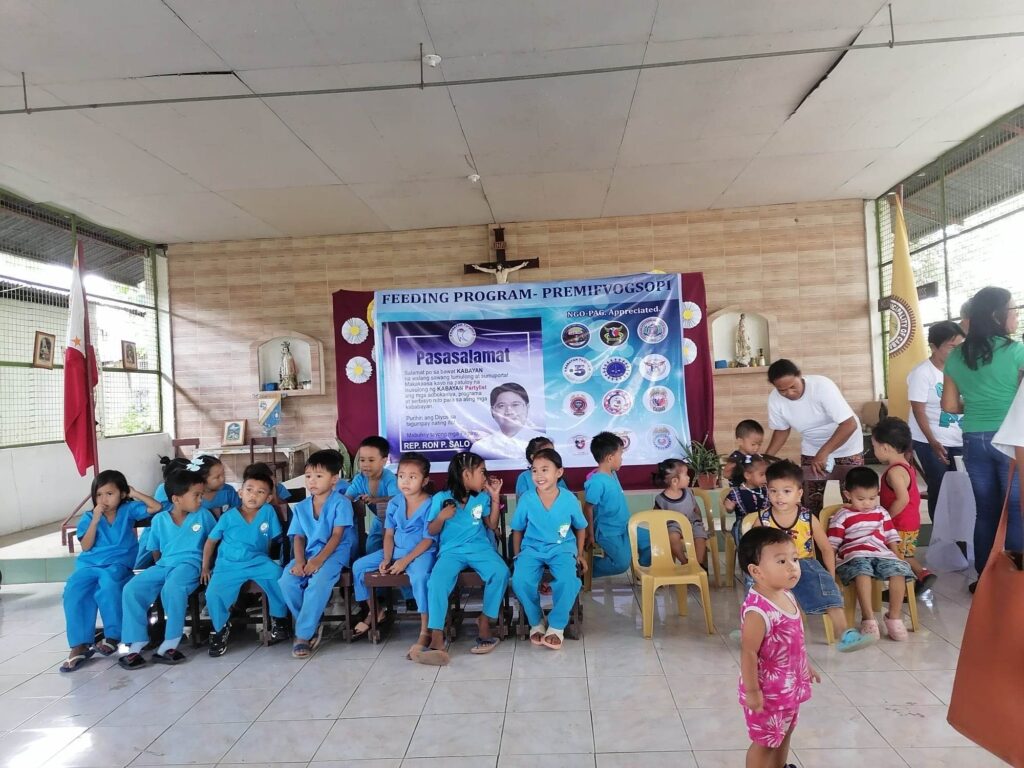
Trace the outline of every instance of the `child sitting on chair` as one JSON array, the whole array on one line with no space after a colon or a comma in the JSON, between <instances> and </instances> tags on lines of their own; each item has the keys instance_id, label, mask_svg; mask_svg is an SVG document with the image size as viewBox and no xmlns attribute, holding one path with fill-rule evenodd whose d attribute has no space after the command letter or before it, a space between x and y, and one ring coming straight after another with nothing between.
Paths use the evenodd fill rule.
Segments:
<instances>
[{"instance_id":1,"label":"child sitting on chair","mask_svg":"<svg viewBox=\"0 0 1024 768\"><path fill-rule=\"evenodd\" d=\"M385 467L390 453L390 447L386 439L380 436L369 436L362 441L357 451L356 459L359 471L343 492L352 501L361 501L366 505L372 516L365 544L365 553L369 554L380 550L383 546L384 528L384 507L390 498L400 495L394 473Z\"/></svg>"},{"instance_id":2,"label":"child sitting on chair","mask_svg":"<svg viewBox=\"0 0 1024 768\"><path fill-rule=\"evenodd\" d=\"M730 488L723 502L726 511L734 513L735 517L732 533L737 546L741 536L742 522L747 514L761 512L768 507L768 499L765 473L768 465L767 459L758 454L744 456L734 464L732 474L729 478Z\"/></svg>"},{"instance_id":3,"label":"child sitting on chair","mask_svg":"<svg viewBox=\"0 0 1024 768\"><path fill-rule=\"evenodd\" d=\"M511 523L514 564L512 587L531 626L529 636L532 643L559 651L564 641L564 632L574 603L581 588L581 582L577 575L577 565L586 571L584 552L586 522L575 494L557 485L563 473L561 456L552 448L542 448L534 454L531 468L535 490L525 493L518 503ZM552 584L553 604L545 626L538 593L538 588L545 565L555 578Z\"/></svg>"},{"instance_id":4,"label":"child sitting on chair","mask_svg":"<svg viewBox=\"0 0 1024 768\"><path fill-rule=\"evenodd\" d=\"M265 464L256 464L246 469L241 490L241 504L225 512L211 531L204 548L201 582L208 585L205 594L207 606L214 631L210 638L209 655L217 658L226 652L230 629L230 609L235 602L243 585L251 579L266 595L271 618L270 645L287 639L287 609L278 584L283 568L269 556L271 543L283 535L278 515L269 502L273 494L274 480ZM216 553L216 564L211 573L211 564Z\"/></svg>"},{"instance_id":5,"label":"child sitting on chair","mask_svg":"<svg viewBox=\"0 0 1024 768\"><path fill-rule=\"evenodd\" d=\"M688 490L690 480L689 467L684 461L677 459L668 459L659 463L657 469L657 479L664 489L654 499L655 508L678 512L690 521L693 533L695 553L699 564L705 568L708 534L693 493ZM674 559L681 564L686 564L688 560L681 528L677 522L671 521L667 523L670 545Z\"/></svg>"},{"instance_id":6,"label":"child sitting on chair","mask_svg":"<svg viewBox=\"0 0 1024 768\"><path fill-rule=\"evenodd\" d=\"M528 443L525 451L525 455L528 466L517 478L515 489L517 500L525 493L535 489L531 469L534 456L540 449L554 449L554 445L550 438L542 435L531 439ZM568 487L563 478L559 476L558 487L568 490Z\"/></svg>"},{"instance_id":7,"label":"child sitting on chair","mask_svg":"<svg viewBox=\"0 0 1024 768\"><path fill-rule=\"evenodd\" d=\"M288 534L293 541L294 558L291 566L281 577L279 582L285 602L294 619L294 640L292 654L294 658L308 658L322 640L321 619L343 568L350 564L358 543L352 503L343 495L334 491L342 465L341 454L333 450L320 450L310 455L305 466L306 487L309 495L296 506Z\"/></svg>"},{"instance_id":8,"label":"child sitting on chair","mask_svg":"<svg viewBox=\"0 0 1024 768\"><path fill-rule=\"evenodd\" d=\"M587 548L600 547L601 552L595 552L593 564L593 577L600 577L620 574L630 568L632 558L627 529L630 513L625 495L616 473L623 463L624 443L618 435L610 432L600 432L591 441L591 453L599 465L584 483L585 495L584 514L587 520L586 538ZM638 532L638 546L641 564L650 564L650 542L649 531L641 528Z\"/></svg>"},{"instance_id":9,"label":"child sitting on chair","mask_svg":"<svg viewBox=\"0 0 1024 768\"><path fill-rule=\"evenodd\" d=\"M829 542L836 551L838 563L835 571L844 585L854 584L862 615L860 634L880 638L879 626L874 616L872 599L873 579L887 581L889 592L889 609L885 622L889 638L896 641L906 641L908 636L902 617L902 607L906 590L906 580L915 578L912 569L900 556L900 537L885 509L879 505L879 478L875 471L866 467L853 467L846 476L844 486L847 503L832 517L828 527Z\"/></svg>"}]
</instances>

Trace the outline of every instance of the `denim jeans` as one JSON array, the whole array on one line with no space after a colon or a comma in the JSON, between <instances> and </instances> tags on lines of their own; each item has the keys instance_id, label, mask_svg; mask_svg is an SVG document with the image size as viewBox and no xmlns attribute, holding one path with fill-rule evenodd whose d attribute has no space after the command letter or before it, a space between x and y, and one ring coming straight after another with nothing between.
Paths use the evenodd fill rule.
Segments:
<instances>
[{"instance_id":1,"label":"denim jeans","mask_svg":"<svg viewBox=\"0 0 1024 768\"><path fill-rule=\"evenodd\" d=\"M992 445L993 432L973 432L964 434L964 458L976 501L977 515L974 532L975 566L979 574L983 571L991 551L1006 495L1009 472L1010 458ZM1019 479L1015 477L1010 493L1006 549L1018 551L1022 550L1022 524L1019 512Z\"/></svg>"},{"instance_id":2,"label":"denim jeans","mask_svg":"<svg viewBox=\"0 0 1024 768\"><path fill-rule=\"evenodd\" d=\"M924 477L926 482L928 495L927 501L929 516L934 525L935 519L935 508L939 494L943 477L947 471L955 471L954 457L963 454L963 449L955 447L945 447L949 463L943 463L936 455L928 443L914 440L913 445L915 454L924 471Z\"/></svg>"}]
</instances>

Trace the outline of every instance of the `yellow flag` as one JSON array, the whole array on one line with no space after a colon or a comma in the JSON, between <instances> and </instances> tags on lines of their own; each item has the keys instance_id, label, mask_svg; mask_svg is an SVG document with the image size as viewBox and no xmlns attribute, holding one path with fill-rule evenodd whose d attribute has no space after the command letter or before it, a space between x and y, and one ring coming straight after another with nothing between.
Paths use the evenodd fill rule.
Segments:
<instances>
[{"instance_id":1,"label":"yellow flag","mask_svg":"<svg viewBox=\"0 0 1024 768\"><path fill-rule=\"evenodd\" d=\"M888 368L887 382L888 406L889 414L906 420L909 416L907 380L910 371L929 356L918 303L917 290L910 261L908 236L901 204L897 196L891 196L892 230L894 234L891 295L889 301Z\"/></svg>"}]
</instances>

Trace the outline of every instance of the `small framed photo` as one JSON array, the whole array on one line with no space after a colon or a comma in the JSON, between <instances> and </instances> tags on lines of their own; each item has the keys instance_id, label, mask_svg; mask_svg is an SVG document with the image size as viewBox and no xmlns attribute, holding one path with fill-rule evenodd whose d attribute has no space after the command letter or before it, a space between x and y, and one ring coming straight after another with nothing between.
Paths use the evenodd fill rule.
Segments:
<instances>
[{"instance_id":1,"label":"small framed photo","mask_svg":"<svg viewBox=\"0 0 1024 768\"><path fill-rule=\"evenodd\" d=\"M225 421L223 425L222 446L241 446L246 444L246 420L232 420L230 421Z\"/></svg>"},{"instance_id":2,"label":"small framed photo","mask_svg":"<svg viewBox=\"0 0 1024 768\"><path fill-rule=\"evenodd\" d=\"M122 354L122 366L124 370L131 371L138 371L138 361L136 344L134 342L121 340Z\"/></svg>"},{"instance_id":3,"label":"small framed photo","mask_svg":"<svg viewBox=\"0 0 1024 768\"><path fill-rule=\"evenodd\" d=\"M34 342L32 366L37 368L52 369L54 364L55 344L55 335L37 331L36 330Z\"/></svg>"}]
</instances>

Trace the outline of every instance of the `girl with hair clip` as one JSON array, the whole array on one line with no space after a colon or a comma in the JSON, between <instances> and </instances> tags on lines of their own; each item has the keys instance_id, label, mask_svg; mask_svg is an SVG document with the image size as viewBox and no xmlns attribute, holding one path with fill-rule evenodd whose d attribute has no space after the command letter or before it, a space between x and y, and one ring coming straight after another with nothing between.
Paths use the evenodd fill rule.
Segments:
<instances>
[{"instance_id":1,"label":"girl with hair clip","mask_svg":"<svg viewBox=\"0 0 1024 768\"><path fill-rule=\"evenodd\" d=\"M689 466L681 459L667 459L658 464L656 473L658 482L664 489L655 498L656 509L675 511L687 518L691 524L694 539L695 553L701 566L705 566L708 534L693 494L688 489L690 481ZM678 523L670 521L668 525L669 539L673 556L681 565L688 562L682 531Z\"/></svg>"},{"instance_id":2,"label":"girl with hair clip","mask_svg":"<svg viewBox=\"0 0 1024 768\"><path fill-rule=\"evenodd\" d=\"M742 520L748 514L761 512L769 506L765 473L769 463L761 454L745 455L742 462L735 463L729 479L731 487L723 502L726 511L736 514L732 534L738 546L741 535Z\"/></svg>"}]
</instances>

